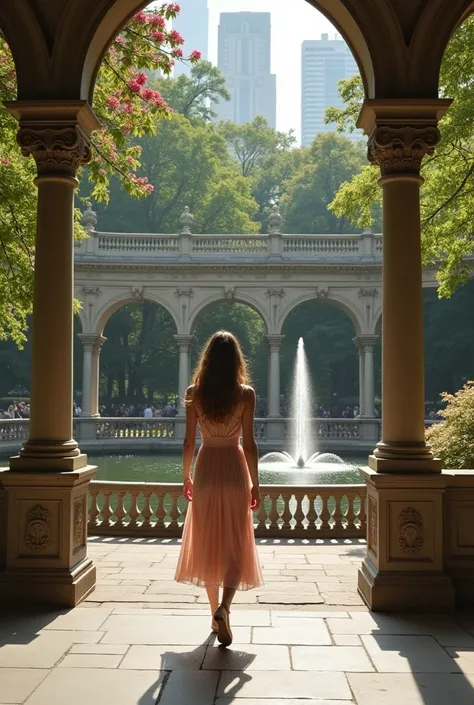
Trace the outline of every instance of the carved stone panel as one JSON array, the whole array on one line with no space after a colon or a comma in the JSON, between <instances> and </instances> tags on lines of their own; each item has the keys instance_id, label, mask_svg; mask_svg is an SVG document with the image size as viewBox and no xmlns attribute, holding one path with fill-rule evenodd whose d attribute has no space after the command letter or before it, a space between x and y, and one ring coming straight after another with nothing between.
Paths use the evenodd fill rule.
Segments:
<instances>
[{"instance_id":1,"label":"carved stone panel","mask_svg":"<svg viewBox=\"0 0 474 705\"><path fill-rule=\"evenodd\" d=\"M34 499L20 499L14 514L18 516L18 552L15 559L20 560L24 558L57 559L60 555L62 504L60 500L35 501Z\"/></svg>"},{"instance_id":2,"label":"carved stone panel","mask_svg":"<svg viewBox=\"0 0 474 705\"><path fill-rule=\"evenodd\" d=\"M434 516L436 512L435 503L430 501L408 501L388 501L388 515L390 524L389 551L387 558L389 562L397 562L404 563L413 561L428 564L436 560L436 529Z\"/></svg>"},{"instance_id":3,"label":"carved stone panel","mask_svg":"<svg viewBox=\"0 0 474 705\"><path fill-rule=\"evenodd\" d=\"M377 538L378 532L378 507L377 500L373 497L369 495L368 498L368 547L376 556L378 549L378 542Z\"/></svg>"},{"instance_id":4,"label":"carved stone panel","mask_svg":"<svg viewBox=\"0 0 474 705\"><path fill-rule=\"evenodd\" d=\"M38 504L28 511L26 518L26 523L24 537L24 541L27 547L36 552L42 552L51 544L51 515L48 509Z\"/></svg>"},{"instance_id":5,"label":"carved stone panel","mask_svg":"<svg viewBox=\"0 0 474 705\"><path fill-rule=\"evenodd\" d=\"M86 543L86 534L87 536L86 527L87 518L86 509L86 495L84 495L74 501L73 523L73 551L74 553L83 548Z\"/></svg>"},{"instance_id":6,"label":"carved stone panel","mask_svg":"<svg viewBox=\"0 0 474 705\"><path fill-rule=\"evenodd\" d=\"M399 536L398 541L399 547L405 552L409 554L419 553L423 546L423 522L420 513L412 507L408 507L401 511L398 517Z\"/></svg>"}]
</instances>

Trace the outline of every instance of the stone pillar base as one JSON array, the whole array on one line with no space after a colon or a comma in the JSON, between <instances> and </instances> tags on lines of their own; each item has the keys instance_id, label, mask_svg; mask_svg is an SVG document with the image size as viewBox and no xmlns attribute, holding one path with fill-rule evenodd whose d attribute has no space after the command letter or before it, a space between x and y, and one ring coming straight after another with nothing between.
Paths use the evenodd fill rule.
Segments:
<instances>
[{"instance_id":1,"label":"stone pillar base","mask_svg":"<svg viewBox=\"0 0 474 705\"><path fill-rule=\"evenodd\" d=\"M438 572L432 574L421 572L391 571L384 573L378 572L376 567L366 558L363 562L358 575L358 590L361 596L371 610L376 612L405 611L417 610L422 611L452 610L454 606L454 593L452 584L448 577Z\"/></svg>"},{"instance_id":2,"label":"stone pillar base","mask_svg":"<svg viewBox=\"0 0 474 705\"><path fill-rule=\"evenodd\" d=\"M443 559L443 496L449 481L447 474L382 474L365 467L363 471L368 489L367 500L367 556L359 573L359 592L371 610L398 611L423 608L427 610L450 609L454 607L454 592L450 579L444 572Z\"/></svg>"},{"instance_id":3,"label":"stone pillar base","mask_svg":"<svg viewBox=\"0 0 474 705\"><path fill-rule=\"evenodd\" d=\"M24 605L33 603L50 604L67 607L74 607L83 600L95 589L96 579L96 569L91 559L87 559L70 571L66 569L54 571L42 570L6 570L0 573L0 601L10 603L20 602Z\"/></svg>"},{"instance_id":4,"label":"stone pillar base","mask_svg":"<svg viewBox=\"0 0 474 705\"><path fill-rule=\"evenodd\" d=\"M419 473L441 473L442 467L441 459L433 458L430 453L426 454L423 453L424 448L420 450L419 454L417 448L404 448L396 449L391 458L390 455L390 448L381 441L377 446L383 450L376 449L375 453L369 456L368 464L371 469L379 473L392 473L397 474L408 473L412 474ZM405 456L397 457L397 449L400 454L406 451Z\"/></svg>"},{"instance_id":5,"label":"stone pillar base","mask_svg":"<svg viewBox=\"0 0 474 705\"><path fill-rule=\"evenodd\" d=\"M10 458L10 468L12 471L31 472L32 470L45 473L53 471L59 472L72 472L87 468L87 454L81 454L74 456L56 457L48 457L45 453L45 457L22 454Z\"/></svg>"},{"instance_id":6,"label":"stone pillar base","mask_svg":"<svg viewBox=\"0 0 474 705\"><path fill-rule=\"evenodd\" d=\"M463 471L444 471L449 480L449 485L444 498L444 533L445 571L451 579L454 587L457 607L474 607L474 601L474 473L470 470Z\"/></svg>"},{"instance_id":7,"label":"stone pillar base","mask_svg":"<svg viewBox=\"0 0 474 705\"><path fill-rule=\"evenodd\" d=\"M39 473L7 471L0 472L0 488L4 493L6 508L6 532L4 556L4 569L0 574L0 599L11 601L48 602L60 606L74 606L94 589L95 583L95 569L87 554L88 491L90 481L97 470L93 465L79 470L61 473L43 472Z\"/></svg>"}]
</instances>

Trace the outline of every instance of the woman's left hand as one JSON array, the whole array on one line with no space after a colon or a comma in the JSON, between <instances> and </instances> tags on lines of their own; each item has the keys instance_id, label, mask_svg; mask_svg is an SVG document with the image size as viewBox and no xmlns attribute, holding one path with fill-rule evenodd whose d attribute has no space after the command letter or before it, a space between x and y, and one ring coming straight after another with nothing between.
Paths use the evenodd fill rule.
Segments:
<instances>
[{"instance_id":1,"label":"woman's left hand","mask_svg":"<svg viewBox=\"0 0 474 705\"><path fill-rule=\"evenodd\" d=\"M184 482L183 488L183 492L184 496L188 501L192 501L193 497L193 482L192 480L189 476Z\"/></svg>"}]
</instances>

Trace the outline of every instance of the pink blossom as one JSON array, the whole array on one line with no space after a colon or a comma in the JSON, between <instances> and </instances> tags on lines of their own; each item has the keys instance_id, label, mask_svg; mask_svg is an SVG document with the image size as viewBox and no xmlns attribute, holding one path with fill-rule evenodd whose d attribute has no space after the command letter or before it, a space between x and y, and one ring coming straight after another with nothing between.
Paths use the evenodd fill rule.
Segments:
<instances>
[{"instance_id":1,"label":"pink blossom","mask_svg":"<svg viewBox=\"0 0 474 705\"><path fill-rule=\"evenodd\" d=\"M161 27L165 27L165 21L164 19L161 15L157 14L153 14L149 19L149 25L157 27L157 26Z\"/></svg>"},{"instance_id":2,"label":"pink blossom","mask_svg":"<svg viewBox=\"0 0 474 705\"><path fill-rule=\"evenodd\" d=\"M135 78L130 81L127 83L129 89L135 93L141 94L141 85L136 78Z\"/></svg>"},{"instance_id":3,"label":"pink blossom","mask_svg":"<svg viewBox=\"0 0 474 705\"><path fill-rule=\"evenodd\" d=\"M189 57L191 61L197 61L201 60L201 52L197 50L193 50L190 55L190 57Z\"/></svg>"},{"instance_id":4,"label":"pink blossom","mask_svg":"<svg viewBox=\"0 0 474 705\"><path fill-rule=\"evenodd\" d=\"M126 43L126 42L125 38L119 35L115 38L115 42L121 46L123 47Z\"/></svg>"},{"instance_id":5,"label":"pink blossom","mask_svg":"<svg viewBox=\"0 0 474 705\"><path fill-rule=\"evenodd\" d=\"M147 15L144 11L140 11L134 16L134 20L139 23L143 23L147 22Z\"/></svg>"},{"instance_id":6,"label":"pink blossom","mask_svg":"<svg viewBox=\"0 0 474 705\"><path fill-rule=\"evenodd\" d=\"M9 166L10 164L10 159L6 157L2 157L1 160L1 164L4 166Z\"/></svg>"},{"instance_id":7,"label":"pink blossom","mask_svg":"<svg viewBox=\"0 0 474 705\"><path fill-rule=\"evenodd\" d=\"M146 192L147 191L149 193L153 192L154 188L155 187L151 184L147 184L144 188Z\"/></svg>"},{"instance_id":8,"label":"pink blossom","mask_svg":"<svg viewBox=\"0 0 474 705\"><path fill-rule=\"evenodd\" d=\"M138 84L138 85L143 86L147 81L147 77L145 73L139 73L136 77L136 79L135 79Z\"/></svg>"},{"instance_id":9,"label":"pink blossom","mask_svg":"<svg viewBox=\"0 0 474 705\"><path fill-rule=\"evenodd\" d=\"M102 168L100 170L99 168L98 174L102 176L106 176L107 174L106 170Z\"/></svg>"},{"instance_id":10,"label":"pink blossom","mask_svg":"<svg viewBox=\"0 0 474 705\"><path fill-rule=\"evenodd\" d=\"M181 11L180 5L176 3L170 3L163 6L166 8L171 12L178 13Z\"/></svg>"},{"instance_id":11,"label":"pink blossom","mask_svg":"<svg viewBox=\"0 0 474 705\"><path fill-rule=\"evenodd\" d=\"M107 103L110 108L115 109L115 110L119 108L120 104L119 100L114 96L110 96L107 101Z\"/></svg>"},{"instance_id":12,"label":"pink blossom","mask_svg":"<svg viewBox=\"0 0 474 705\"><path fill-rule=\"evenodd\" d=\"M135 164L135 160L132 156L128 155L126 158L126 161L128 165L133 166Z\"/></svg>"},{"instance_id":13,"label":"pink blossom","mask_svg":"<svg viewBox=\"0 0 474 705\"><path fill-rule=\"evenodd\" d=\"M176 58L182 58L183 56L183 52L181 48L176 48L172 50L172 56Z\"/></svg>"},{"instance_id":14,"label":"pink blossom","mask_svg":"<svg viewBox=\"0 0 474 705\"><path fill-rule=\"evenodd\" d=\"M169 37L172 42L176 44L184 44L184 40L177 30L173 30L169 33Z\"/></svg>"},{"instance_id":15,"label":"pink blossom","mask_svg":"<svg viewBox=\"0 0 474 705\"><path fill-rule=\"evenodd\" d=\"M163 43L165 40L165 34L161 31L157 30L153 30L151 34L151 35L154 39L160 43Z\"/></svg>"}]
</instances>

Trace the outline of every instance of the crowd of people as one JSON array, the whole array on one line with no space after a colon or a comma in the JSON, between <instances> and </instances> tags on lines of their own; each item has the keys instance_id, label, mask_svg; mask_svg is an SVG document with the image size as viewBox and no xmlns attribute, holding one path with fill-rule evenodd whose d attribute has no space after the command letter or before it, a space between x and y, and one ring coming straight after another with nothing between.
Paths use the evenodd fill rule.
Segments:
<instances>
[{"instance_id":1,"label":"crowd of people","mask_svg":"<svg viewBox=\"0 0 474 705\"><path fill-rule=\"evenodd\" d=\"M6 410L0 409L0 419L28 419L30 416L30 405L23 401L19 402L15 401L11 401L13 402L8 406Z\"/></svg>"},{"instance_id":2,"label":"crowd of people","mask_svg":"<svg viewBox=\"0 0 474 705\"><path fill-rule=\"evenodd\" d=\"M134 417L155 418L160 417L171 418L177 416L179 409L175 400L162 405L156 404L112 404L108 406L104 405L99 408L100 415L104 417L112 417L116 418L123 417Z\"/></svg>"}]
</instances>

